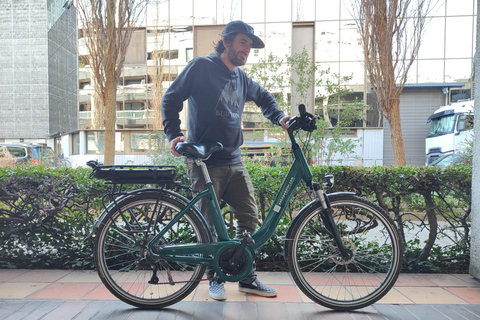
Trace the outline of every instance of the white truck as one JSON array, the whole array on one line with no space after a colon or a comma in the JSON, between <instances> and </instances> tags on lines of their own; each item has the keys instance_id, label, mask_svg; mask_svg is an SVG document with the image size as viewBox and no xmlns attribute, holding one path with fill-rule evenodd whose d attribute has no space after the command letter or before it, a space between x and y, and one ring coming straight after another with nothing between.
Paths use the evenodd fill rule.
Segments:
<instances>
[{"instance_id":1,"label":"white truck","mask_svg":"<svg viewBox=\"0 0 480 320\"><path fill-rule=\"evenodd\" d=\"M430 165L434 161L446 155L453 153L463 153L466 146L466 142L470 139L473 133L474 113L474 101L460 101L438 108L428 119L427 123L430 123L430 128L425 141L426 151L426 165Z\"/></svg>"}]
</instances>

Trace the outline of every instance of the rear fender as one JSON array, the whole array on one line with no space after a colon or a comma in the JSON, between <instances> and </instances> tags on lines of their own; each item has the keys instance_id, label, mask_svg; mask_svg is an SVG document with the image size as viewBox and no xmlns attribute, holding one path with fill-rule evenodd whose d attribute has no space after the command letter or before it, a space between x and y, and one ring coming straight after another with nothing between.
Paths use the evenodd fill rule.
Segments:
<instances>
[{"instance_id":1,"label":"rear fender","mask_svg":"<svg viewBox=\"0 0 480 320\"><path fill-rule=\"evenodd\" d=\"M139 189L122 195L117 198L113 201L109 203L99 216L95 220L89 233L84 239L85 242L87 240L95 234L97 230L102 224L106 217L114 207L122 205L122 202L127 201L131 198L136 196L139 194L151 193L152 194L165 193L186 205L189 201L188 199L177 193L168 190L162 189ZM191 210L194 210L198 216L201 220L205 227L209 231L209 235L211 242L213 238L211 234L210 229L205 219L196 206L192 206Z\"/></svg>"}]
</instances>

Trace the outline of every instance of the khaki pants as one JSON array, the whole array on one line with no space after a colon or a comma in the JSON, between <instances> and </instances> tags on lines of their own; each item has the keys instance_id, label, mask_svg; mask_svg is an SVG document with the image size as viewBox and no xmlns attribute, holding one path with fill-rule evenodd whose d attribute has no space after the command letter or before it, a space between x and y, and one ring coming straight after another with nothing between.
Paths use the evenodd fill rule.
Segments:
<instances>
[{"instance_id":1,"label":"khaki pants","mask_svg":"<svg viewBox=\"0 0 480 320\"><path fill-rule=\"evenodd\" d=\"M242 162L238 164L229 166L208 166L207 168L211 178L216 195L218 200L222 199L227 203L234 214L237 221L236 230L237 238L241 238L244 230L253 234L259 221L257 206L255 201L253 185L247 170ZM204 189L205 181L201 168L194 163L192 169L187 171L192 184L193 189L200 191ZM207 202L209 197L205 197L197 203L197 207L204 216L215 238L216 236L212 218L209 212ZM253 282L256 277L254 271L242 282L249 283ZM212 268L207 268L207 276L210 280L214 278L214 272Z\"/></svg>"}]
</instances>

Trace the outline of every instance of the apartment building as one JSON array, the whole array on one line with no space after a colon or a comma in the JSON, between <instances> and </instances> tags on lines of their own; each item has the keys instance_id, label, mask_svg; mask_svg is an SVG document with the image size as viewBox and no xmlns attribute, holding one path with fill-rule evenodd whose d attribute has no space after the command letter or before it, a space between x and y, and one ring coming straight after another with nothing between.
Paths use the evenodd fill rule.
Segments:
<instances>
[{"instance_id":1,"label":"apartment building","mask_svg":"<svg viewBox=\"0 0 480 320\"><path fill-rule=\"evenodd\" d=\"M61 143L61 137L78 130L78 104L77 99L78 87L76 43L77 39L76 10L71 1L59 0L2 0L0 6L0 142L24 142L48 144L60 155L64 153Z\"/></svg>"},{"instance_id":2,"label":"apartment building","mask_svg":"<svg viewBox=\"0 0 480 320\"><path fill-rule=\"evenodd\" d=\"M157 0L150 2L141 26L134 34L117 89L116 163L147 163L149 154L155 151L158 141L163 139L160 110L161 95L194 56L208 55L226 23L239 19L251 24L266 44L265 49L252 49L246 69L272 55L282 58L303 50L324 69L343 76L353 76L347 85L353 92L349 97L359 99L370 107L365 111L366 120L353 123L344 139L358 139L357 148L349 159L339 159L338 163L350 164L385 165L394 164L388 124L383 118L377 104L375 95L368 81L363 63L363 53L352 10L354 0ZM26 90L15 87L10 80L13 71L0 71L0 94L3 94L0 121L7 124L15 134L12 139L26 139L28 134L50 141L50 137L56 137L58 148L75 165L83 165L87 159L103 159L103 129L95 125L93 85L88 65L78 64L78 102L73 113L70 103L73 99L73 89L54 72L71 75L69 61L55 60L55 53L70 55L73 51L67 49L67 42L59 43L55 29L76 10L68 1L40 0L8 0L9 5L0 4L1 19L10 16L24 4L42 12L42 2L53 24L46 29L43 43L57 44L56 48L48 46L48 77L48 84L44 85L43 105L38 104L25 111L25 102L8 103L18 95L14 90L26 92L41 88L29 83ZM431 13L420 52L409 73L409 78L401 96L400 105L407 163L413 165L423 165L425 160L424 140L428 131L427 117L439 106L462 99L472 98L472 69L476 16L476 0L441 0ZM244 126L245 138L257 147L271 144L275 139L262 130L257 107L248 106ZM0 57L3 66L18 60L14 43L18 32L11 31L10 43L1 37L0 50L9 51ZM272 88L273 95L283 91L294 106L300 102L291 87ZM312 106L316 103L315 94L326 90L323 86L312 87L306 104ZM60 28L67 35L58 39L75 39L76 34ZM86 54L80 37L78 44L80 56ZM186 112L182 116L182 125L186 130ZM5 131L0 131L0 139L7 138ZM340 107L335 117L343 116ZM33 19L26 19L23 24L32 23ZM46 119L48 114L48 119L39 124L37 119ZM28 126L24 133L19 129ZM36 41L28 41L31 47ZM189 108L185 102L184 111Z\"/></svg>"}]
</instances>

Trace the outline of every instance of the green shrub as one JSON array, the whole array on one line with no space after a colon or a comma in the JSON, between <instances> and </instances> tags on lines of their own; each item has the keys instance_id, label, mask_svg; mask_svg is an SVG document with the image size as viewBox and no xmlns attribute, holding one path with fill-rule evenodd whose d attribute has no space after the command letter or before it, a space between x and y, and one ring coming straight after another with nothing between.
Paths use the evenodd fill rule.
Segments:
<instances>
[{"instance_id":1,"label":"green shrub","mask_svg":"<svg viewBox=\"0 0 480 320\"><path fill-rule=\"evenodd\" d=\"M390 213L405 243L405 272L467 272L469 263L470 227L471 167L438 168L432 167L374 167L316 166L311 169L315 180L322 181L325 174L335 174L335 186L327 192L351 191L378 203ZM80 168L74 169L67 168L55 169L38 166L31 166L23 168L0 168L0 268L46 268L93 269L92 238L84 242L85 237L90 231L93 221L103 209L102 198L110 186L103 181L90 178L91 169ZM257 270L286 270L283 254L283 240L291 220L298 211L311 200L310 192L303 182L293 198L274 236L258 251ZM261 220L265 217L288 171L288 167L259 165L254 163L247 164L255 189ZM429 238L422 244L412 232L412 225L416 225L415 232L426 230ZM177 179L184 184L188 184L185 165L179 165ZM450 240L451 245L439 246L438 239ZM185 196L190 196L186 190L181 190ZM129 186L130 189L143 186Z\"/></svg>"}]
</instances>

